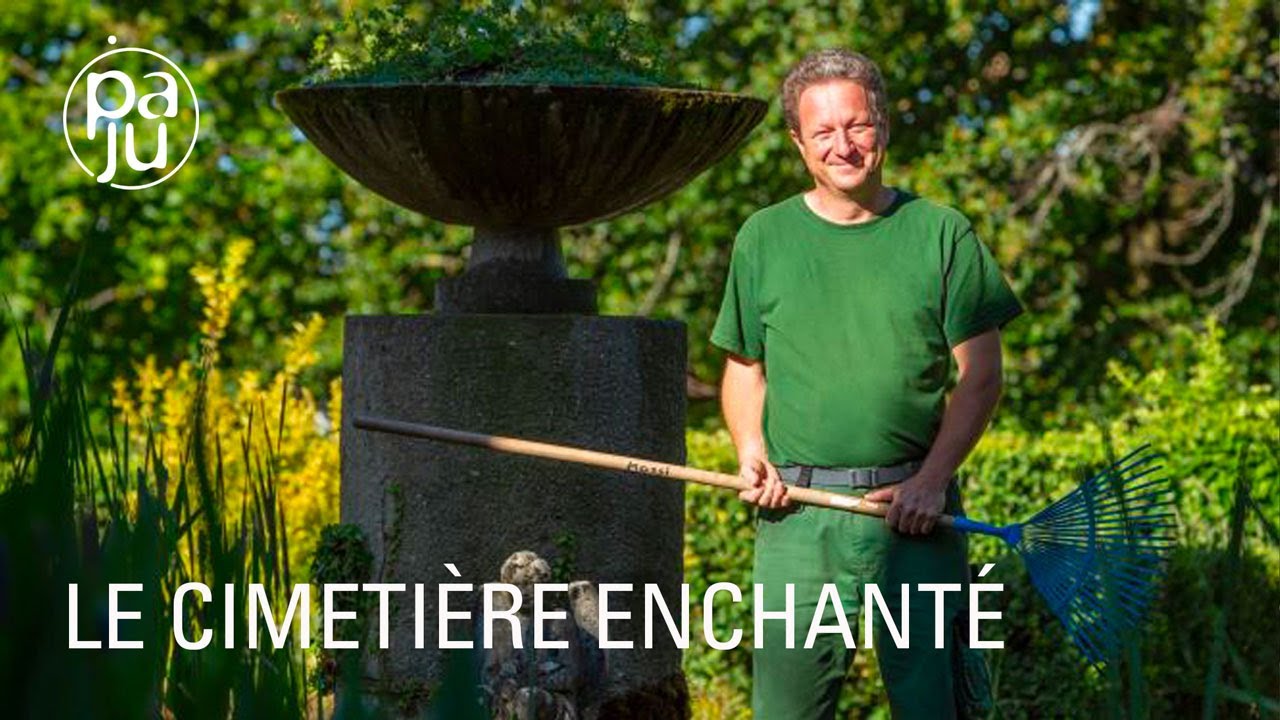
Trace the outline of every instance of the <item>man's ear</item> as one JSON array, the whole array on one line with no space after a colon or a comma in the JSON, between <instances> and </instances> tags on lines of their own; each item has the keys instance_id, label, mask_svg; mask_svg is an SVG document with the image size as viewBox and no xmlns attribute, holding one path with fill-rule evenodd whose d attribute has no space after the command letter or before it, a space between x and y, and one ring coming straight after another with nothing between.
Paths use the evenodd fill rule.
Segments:
<instances>
[{"instance_id":1,"label":"man's ear","mask_svg":"<svg viewBox=\"0 0 1280 720\"><path fill-rule=\"evenodd\" d=\"M804 146L801 138L798 132L791 128L788 132L791 139L803 156L804 153Z\"/></svg>"}]
</instances>

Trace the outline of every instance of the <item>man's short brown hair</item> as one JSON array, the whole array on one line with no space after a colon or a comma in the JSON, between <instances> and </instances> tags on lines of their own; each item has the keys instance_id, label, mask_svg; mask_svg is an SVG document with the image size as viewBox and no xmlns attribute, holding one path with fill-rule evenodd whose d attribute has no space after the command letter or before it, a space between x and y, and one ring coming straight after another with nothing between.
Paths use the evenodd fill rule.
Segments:
<instances>
[{"instance_id":1,"label":"man's short brown hair","mask_svg":"<svg viewBox=\"0 0 1280 720\"><path fill-rule=\"evenodd\" d=\"M782 93L784 116L789 129L799 133L798 103L802 92L810 86L832 80L848 80L858 83L866 92L878 138L882 145L888 140L889 120L887 108L888 100L880 70L874 62L862 54L844 49L828 49L815 52L808 55L791 68L783 82Z\"/></svg>"}]
</instances>

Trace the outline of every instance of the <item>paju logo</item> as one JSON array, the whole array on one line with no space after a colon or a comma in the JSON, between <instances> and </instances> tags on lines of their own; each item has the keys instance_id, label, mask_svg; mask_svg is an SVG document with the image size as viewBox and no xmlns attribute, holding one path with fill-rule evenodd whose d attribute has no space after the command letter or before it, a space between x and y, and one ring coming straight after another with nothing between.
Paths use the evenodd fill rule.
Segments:
<instances>
[{"instance_id":1,"label":"paju logo","mask_svg":"<svg viewBox=\"0 0 1280 720\"><path fill-rule=\"evenodd\" d=\"M191 155L199 132L199 107L194 90L188 78L176 64L157 52L140 47L122 47L100 54L81 69L68 89L63 111L64 137L75 160L87 174L118 189L139 190L159 184L177 172ZM169 142L183 139L189 133L190 139L180 160L170 168ZM122 133L123 137L123 161L131 172L129 178L117 178ZM155 152L148 161L138 158L140 145L144 156L150 140L155 142ZM136 85L132 73L137 74L139 68L150 69ZM117 39L113 34L107 41L114 46ZM174 73L180 78L184 87L180 88ZM157 90L139 95L140 90ZM97 173L89 166L102 167Z\"/></svg>"}]
</instances>

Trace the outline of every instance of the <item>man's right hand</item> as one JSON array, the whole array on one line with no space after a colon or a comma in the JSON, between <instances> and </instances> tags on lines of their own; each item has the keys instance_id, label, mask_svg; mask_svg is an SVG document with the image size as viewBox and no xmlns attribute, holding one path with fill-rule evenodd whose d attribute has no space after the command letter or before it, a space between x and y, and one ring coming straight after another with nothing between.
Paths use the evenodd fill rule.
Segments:
<instances>
[{"instance_id":1,"label":"man's right hand","mask_svg":"<svg viewBox=\"0 0 1280 720\"><path fill-rule=\"evenodd\" d=\"M744 501L768 508L786 507L790 505L790 499L787 493L787 487L781 479L777 470L769 461L763 448L747 450L739 453L739 473L742 478L751 484L750 488L739 492L739 498Z\"/></svg>"}]
</instances>

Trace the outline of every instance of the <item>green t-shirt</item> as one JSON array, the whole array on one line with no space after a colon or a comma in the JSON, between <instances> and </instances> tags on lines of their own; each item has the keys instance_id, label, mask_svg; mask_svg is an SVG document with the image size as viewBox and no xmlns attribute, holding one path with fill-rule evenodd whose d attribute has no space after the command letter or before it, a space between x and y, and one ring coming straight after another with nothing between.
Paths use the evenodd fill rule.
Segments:
<instances>
[{"instance_id":1,"label":"green t-shirt","mask_svg":"<svg viewBox=\"0 0 1280 720\"><path fill-rule=\"evenodd\" d=\"M763 430L772 463L843 467L887 466L926 456L940 423L953 346L1008 322L1023 311L988 250L977 238L970 223L959 212L898 189L894 202L882 215L862 224L840 225L813 213L800 194L756 213L742 226L735 243L723 304L710 341L735 355L763 361L767 380Z\"/></svg>"}]
</instances>

